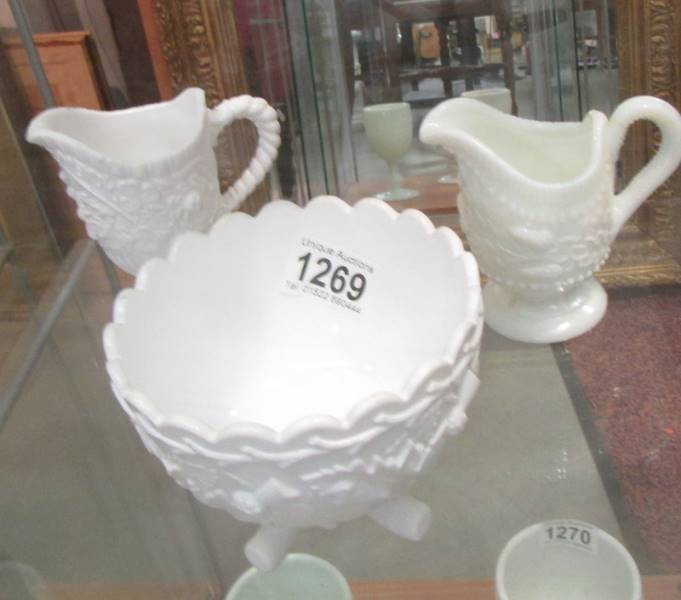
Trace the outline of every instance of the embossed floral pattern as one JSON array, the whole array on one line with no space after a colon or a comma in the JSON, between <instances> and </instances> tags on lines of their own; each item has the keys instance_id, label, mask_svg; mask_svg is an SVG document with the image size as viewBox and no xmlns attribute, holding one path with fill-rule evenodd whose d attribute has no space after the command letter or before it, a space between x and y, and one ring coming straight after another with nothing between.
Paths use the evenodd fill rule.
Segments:
<instances>
[{"instance_id":1,"label":"embossed floral pattern","mask_svg":"<svg viewBox=\"0 0 681 600\"><path fill-rule=\"evenodd\" d=\"M353 427L352 435L342 440L319 431L301 438L294 444L287 444L285 453L273 452L268 446L259 444L257 439L235 439L220 446L219 452L197 453L196 449L207 444L186 434L179 444L171 442L140 414L134 411L118 393L118 398L130 415L147 448L160 459L170 474L204 503L228 511L239 520L293 527L315 526L332 527L340 522L363 515L395 493L408 490L415 479L434 459L451 425L462 423L465 418L465 408L470 400L462 384L465 378L474 377L471 367L477 357L477 349L458 359L465 368L450 371L442 380L430 382L435 390L422 392L407 403L396 398L393 404L368 416Z\"/></svg>"},{"instance_id":2,"label":"embossed floral pattern","mask_svg":"<svg viewBox=\"0 0 681 600\"><path fill-rule=\"evenodd\" d=\"M43 145L60 165L60 177L66 185L67 192L77 203L79 217L84 221L89 236L98 241L112 261L128 272L135 274L143 263L153 257L165 256L174 237L184 231L207 231L219 216L236 209L265 177L277 155L280 128L276 112L265 100L245 95L226 100L213 109L205 108L203 91L192 87L170 102L149 106L105 113L80 109L55 108L44 112L30 124L27 136L30 141ZM82 117L81 129L97 119L115 119L120 111L123 124L129 112L153 109L167 115L173 103L177 103L176 111L187 111L187 99L192 99L201 112L195 120L200 129L188 136L192 141L187 145L147 162L128 164L107 156L81 140L62 133L59 123L61 118L78 133L79 127L73 127L73 122ZM247 168L223 195L219 190L216 159L213 150L219 132L235 119L251 119L258 132L258 147ZM130 130L131 144L137 131Z\"/></svg>"},{"instance_id":3,"label":"embossed floral pattern","mask_svg":"<svg viewBox=\"0 0 681 600\"><path fill-rule=\"evenodd\" d=\"M587 278L604 263L608 256L613 234L611 215L612 195L612 183L609 169L601 175L603 184L595 193L588 210L560 215L561 207L556 207L556 215L550 221L533 217L515 209L521 199L506 203L499 202L499 196L505 193L500 189L494 189L489 182L463 164L461 168L463 183L458 203L462 227L483 272L495 281L509 287L535 289L558 289L570 286Z\"/></svg>"},{"instance_id":4,"label":"embossed floral pattern","mask_svg":"<svg viewBox=\"0 0 681 600\"><path fill-rule=\"evenodd\" d=\"M220 214L221 195L218 188L217 169L211 147L206 147L204 153L196 156L180 168L170 170L166 173L140 177L113 177L59 150L52 151L61 168L60 176L67 187L67 192L77 203L79 217L85 222L88 235L99 242L112 260L124 270L133 273L151 256L162 256L166 254L171 241L178 232L189 230L206 231Z\"/></svg>"}]
</instances>

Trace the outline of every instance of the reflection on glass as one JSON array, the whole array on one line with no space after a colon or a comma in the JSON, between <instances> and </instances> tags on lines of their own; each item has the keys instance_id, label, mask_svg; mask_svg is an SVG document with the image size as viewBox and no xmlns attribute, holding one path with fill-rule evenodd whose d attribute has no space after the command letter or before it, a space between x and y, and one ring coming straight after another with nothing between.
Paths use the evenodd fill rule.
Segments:
<instances>
[{"instance_id":1,"label":"reflection on glass","mask_svg":"<svg viewBox=\"0 0 681 600\"><path fill-rule=\"evenodd\" d=\"M580 89L580 99L583 110L594 109L610 114L618 103L618 61L616 45L616 12L611 0L576 0L574 4L575 40Z\"/></svg>"},{"instance_id":2,"label":"reflection on glass","mask_svg":"<svg viewBox=\"0 0 681 600\"><path fill-rule=\"evenodd\" d=\"M503 88L490 88L484 89L467 91L462 93L462 97L470 98L484 103L507 114L511 114L512 108L512 100L510 90Z\"/></svg>"},{"instance_id":3,"label":"reflection on glass","mask_svg":"<svg viewBox=\"0 0 681 600\"><path fill-rule=\"evenodd\" d=\"M347 80L335 79L335 98L348 97L347 115L351 124L351 140L359 181L338 186L341 196L345 191L369 193L388 185L389 173L369 150L371 142L362 123L364 106L405 101L411 107L416 130L427 112L443 100L490 89L506 88L509 92L512 113L525 118L547 121L578 121L591 107L607 111L616 94L617 64L613 36L615 15L607 0L483 0L428 2L405 0L377 3L340 0L335 3L335 22L340 52L336 55L326 55L325 61L337 61ZM421 194L420 203L429 201L424 189L436 190L438 180L451 181L452 164L442 153L414 141L400 163L401 171ZM335 140L326 136L326 144L342 149L346 140L341 136ZM309 39L314 40L319 24L308 18ZM313 43L311 49L312 63L319 52Z\"/></svg>"}]
</instances>

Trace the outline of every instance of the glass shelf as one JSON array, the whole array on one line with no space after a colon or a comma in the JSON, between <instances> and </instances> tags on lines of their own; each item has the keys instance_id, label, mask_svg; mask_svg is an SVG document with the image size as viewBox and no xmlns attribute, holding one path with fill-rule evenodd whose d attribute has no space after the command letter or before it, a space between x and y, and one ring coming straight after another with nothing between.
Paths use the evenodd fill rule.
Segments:
<instances>
[{"instance_id":1,"label":"glass shelf","mask_svg":"<svg viewBox=\"0 0 681 600\"><path fill-rule=\"evenodd\" d=\"M66 260L66 268L47 295L55 312L36 311L54 322L47 331L36 322L35 333L44 339L0 433L0 489L2 555L36 568L59 598L115 597L135 598L154 593L174 598L217 598L248 565L241 549L254 528L197 502L169 478L158 461L146 451L109 389L100 340L101 327L110 319L113 295L102 259L89 242L76 247ZM626 499L581 382L588 351L578 346L519 344L485 331L481 359L482 386L469 411L469 421L463 433L448 442L434 469L419 479L414 493L433 507L435 522L420 544L398 539L363 518L332 530L303 530L293 548L328 559L355 583L358 599L395 589L396 598L478 597L489 598L497 553L516 531L534 522L552 518L573 518L591 522L625 541L644 573L656 572L626 504ZM669 589L678 579L650 578L651 589ZM615 312L626 310L627 299L617 298ZM670 291L663 298L681 298Z\"/></svg>"}]
</instances>

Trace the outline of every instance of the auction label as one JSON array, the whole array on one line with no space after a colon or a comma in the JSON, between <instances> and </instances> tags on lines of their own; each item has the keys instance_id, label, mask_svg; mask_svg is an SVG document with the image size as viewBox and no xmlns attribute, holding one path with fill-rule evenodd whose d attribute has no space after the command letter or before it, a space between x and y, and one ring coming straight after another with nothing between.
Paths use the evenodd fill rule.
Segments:
<instances>
[{"instance_id":1,"label":"auction label","mask_svg":"<svg viewBox=\"0 0 681 600\"><path fill-rule=\"evenodd\" d=\"M592 526L584 522L567 520L555 520L542 523L542 540L543 544L560 544L569 545L593 553L597 553L597 530Z\"/></svg>"},{"instance_id":2,"label":"auction label","mask_svg":"<svg viewBox=\"0 0 681 600\"><path fill-rule=\"evenodd\" d=\"M359 314L362 312L361 300L367 292L374 269L371 264L339 248L334 247L326 243L303 236L296 245L295 252L290 255L286 270L284 289L288 292L305 294Z\"/></svg>"}]
</instances>

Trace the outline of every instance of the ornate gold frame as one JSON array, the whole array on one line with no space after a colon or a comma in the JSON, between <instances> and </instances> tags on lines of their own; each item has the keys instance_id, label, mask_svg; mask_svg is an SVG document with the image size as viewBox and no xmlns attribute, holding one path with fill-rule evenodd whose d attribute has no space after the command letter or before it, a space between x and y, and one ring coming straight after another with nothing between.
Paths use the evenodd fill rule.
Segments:
<instances>
[{"instance_id":1,"label":"ornate gold frame","mask_svg":"<svg viewBox=\"0 0 681 600\"><path fill-rule=\"evenodd\" d=\"M174 93L192 84L205 88L209 103L216 103L223 98L247 92L247 84L236 32L231 0L138 0L143 14L145 5L152 4L160 41L160 49L166 63L168 84ZM610 0L617 8L617 33L621 98L644 94L659 96L681 109L681 2L677 0ZM681 220L681 177L678 172L637 214L618 237L609 261L598 275L607 286L620 286L681 283ZM221 150L226 165L225 186L244 166L254 145L254 134L246 124L235 124L230 135L224 137ZM656 135L652 127L642 124L636 126L627 141L623 155L625 179L640 168L654 152ZM244 209L254 213L267 199L266 190L261 188Z\"/></svg>"},{"instance_id":2,"label":"ornate gold frame","mask_svg":"<svg viewBox=\"0 0 681 600\"><path fill-rule=\"evenodd\" d=\"M158 60L154 60L158 82L162 98L167 98L190 86L202 87L210 107L227 98L249 92L233 14L232 0L138 0L142 16L153 13L156 31L150 35L150 23L144 23L150 47L156 39L165 64L158 66ZM256 135L251 123L237 122L228 127L221 135L217 150L222 189L228 187L246 167L256 147ZM254 214L269 199L265 184L261 184L242 206L242 210ZM149 47L154 59L159 48Z\"/></svg>"}]
</instances>

